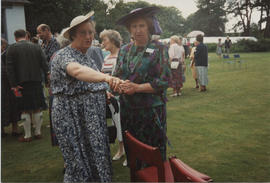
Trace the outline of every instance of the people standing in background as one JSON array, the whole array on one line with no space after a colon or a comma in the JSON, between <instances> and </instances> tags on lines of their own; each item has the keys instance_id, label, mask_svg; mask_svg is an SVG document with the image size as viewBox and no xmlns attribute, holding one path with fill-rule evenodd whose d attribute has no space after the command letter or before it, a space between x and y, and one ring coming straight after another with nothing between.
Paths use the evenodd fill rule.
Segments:
<instances>
[{"instance_id":1,"label":"people standing in background","mask_svg":"<svg viewBox=\"0 0 270 183\"><path fill-rule=\"evenodd\" d=\"M199 43L198 41L194 41L194 45L191 50L190 55L190 63L191 61L190 65L192 73L192 76L195 81L195 88L199 88L198 79L197 73L195 65L194 53L196 50L196 48Z\"/></svg>"},{"instance_id":2,"label":"people standing in background","mask_svg":"<svg viewBox=\"0 0 270 183\"><path fill-rule=\"evenodd\" d=\"M184 37L180 37L180 38L182 42L182 46L184 47L185 55L185 59L189 53L189 49L187 35L184 35Z\"/></svg>"},{"instance_id":3,"label":"people standing in background","mask_svg":"<svg viewBox=\"0 0 270 183\"><path fill-rule=\"evenodd\" d=\"M187 38L187 42L186 47L187 45L187 50L185 52L186 58L190 56L191 47L190 38Z\"/></svg>"},{"instance_id":4,"label":"people standing in background","mask_svg":"<svg viewBox=\"0 0 270 183\"><path fill-rule=\"evenodd\" d=\"M225 50L225 52L228 56L230 52L230 50L232 43L228 35L227 37L224 44Z\"/></svg>"},{"instance_id":5,"label":"people standing in background","mask_svg":"<svg viewBox=\"0 0 270 183\"><path fill-rule=\"evenodd\" d=\"M182 37L179 37L179 41L178 44L181 48L182 60L181 59L182 69L182 85L183 85L185 81L185 73L186 69L185 58L186 58L185 53L186 53L182 43ZM182 86L181 89L180 90L184 87Z\"/></svg>"},{"instance_id":6,"label":"people standing in background","mask_svg":"<svg viewBox=\"0 0 270 183\"><path fill-rule=\"evenodd\" d=\"M40 24L37 28L38 37L42 40L42 42L41 47L44 52L46 56L47 61L49 64L49 68L51 65L50 60L51 62L51 57L60 49L60 45L57 41L56 39L51 32L51 28L47 25L45 24ZM51 109L53 100L53 96L49 91L49 113L50 125L51 123ZM51 69L52 68L48 69L51 70Z\"/></svg>"},{"instance_id":7,"label":"people standing in background","mask_svg":"<svg viewBox=\"0 0 270 183\"><path fill-rule=\"evenodd\" d=\"M41 46L46 56L48 64L50 60L52 55L61 48L60 47L60 46L56 39L51 32L51 30L49 26L45 24L40 24L37 28L38 37L42 40L42 42Z\"/></svg>"},{"instance_id":8,"label":"people standing in background","mask_svg":"<svg viewBox=\"0 0 270 183\"><path fill-rule=\"evenodd\" d=\"M196 41L200 42L199 43L197 46L195 53L194 51L194 55L196 70L198 75L198 79L200 86L199 92L204 92L206 91L206 87L208 83L208 50L206 45L204 44L203 43L203 36L201 35L197 35L196 37Z\"/></svg>"},{"instance_id":9,"label":"people standing in background","mask_svg":"<svg viewBox=\"0 0 270 183\"><path fill-rule=\"evenodd\" d=\"M27 41L31 41L31 37L32 39L30 32L28 31L26 31L26 39Z\"/></svg>"},{"instance_id":10,"label":"people standing in background","mask_svg":"<svg viewBox=\"0 0 270 183\"><path fill-rule=\"evenodd\" d=\"M7 133L5 133L4 127L10 125L11 122L12 126L12 131L11 135L14 136L18 136L22 134L18 132L18 126L17 122L21 119L21 113L18 108L18 101L11 88L8 78L6 67L7 63L6 62L6 51L8 47L8 44L6 40L2 38L1 41L1 136L3 137L7 136Z\"/></svg>"},{"instance_id":11,"label":"people standing in background","mask_svg":"<svg viewBox=\"0 0 270 183\"><path fill-rule=\"evenodd\" d=\"M122 41L121 35L117 31L113 30L105 30L100 33L100 38L102 39L102 43L104 47L107 51L111 51L109 55L105 57L103 65L101 71L106 74L112 75L113 71L114 72L118 55ZM111 111L112 115L112 119L117 129L117 138L119 142L119 147L117 153L113 156L112 160L116 161L117 160L118 160L125 154L123 140L121 127L120 116L120 111L116 113L115 111L116 111L113 105L109 103L109 107ZM118 108L120 108L119 96L115 96L113 97L117 100Z\"/></svg>"},{"instance_id":12,"label":"people standing in background","mask_svg":"<svg viewBox=\"0 0 270 183\"><path fill-rule=\"evenodd\" d=\"M175 97L182 95L181 94L180 89L182 88L183 84L183 77L182 79L183 74L183 70L182 66L184 54L184 47L179 45L180 39L179 40L178 36L172 36L170 39L170 45L169 52L168 50L171 66L172 78L170 82L170 87L174 88L173 89L173 94L170 96ZM173 67L174 61L177 66L175 67Z\"/></svg>"},{"instance_id":13,"label":"people standing in background","mask_svg":"<svg viewBox=\"0 0 270 183\"><path fill-rule=\"evenodd\" d=\"M35 44L39 44L39 38L37 37L32 37L31 40L31 42Z\"/></svg>"},{"instance_id":14,"label":"people standing in background","mask_svg":"<svg viewBox=\"0 0 270 183\"><path fill-rule=\"evenodd\" d=\"M45 82L48 85L47 75L49 70L45 55L40 46L26 40L26 32L21 29L14 32L16 43L10 46L7 52L7 72L9 81L12 89L15 93L22 93L17 96L20 96L20 101L19 110L22 111L22 118L24 121L24 126L25 136L19 138L19 142L28 142L32 141L31 128L31 120L35 126L35 133L34 137L37 139L41 139L41 127L43 120L41 111L47 108L45 101L43 90L41 72L46 73Z\"/></svg>"},{"instance_id":15,"label":"people standing in background","mask_svg":"<svg viewBox=\"0 0 270 183\"><path fill-rule=\"evenodd\" d=\"M216 51L217 56L218 54L219 59L221 59L222 51L223 44L221 42L221 38L219 38L218 41Z\"/></svg>"}]
</instances>

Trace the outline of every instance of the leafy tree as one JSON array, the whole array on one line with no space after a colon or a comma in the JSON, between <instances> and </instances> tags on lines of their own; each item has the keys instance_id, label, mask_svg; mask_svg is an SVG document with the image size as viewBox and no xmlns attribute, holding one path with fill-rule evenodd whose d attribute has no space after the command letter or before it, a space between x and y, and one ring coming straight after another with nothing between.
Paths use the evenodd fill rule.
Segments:
<instances>
[{"instance_id":1,"label":"leafy tree","mask_svg":"<svg viewBox=\"0 0 270 183\"><path fill-rule=\"evenodd\" d=\"M132 10L138 8L147 7L153 5L143 1L123 3L125 2L122 0L110 0L105 2L105 0L53 0L55 1L47 0L29 0L31 3L25 7L26 20L27 30L31 32L32 34L36 34L36 28L39 24L43 23L48 24L51 28L53 32L60 32L64 28L69 26L70 22L74 17L88 13L91 10L95 11L94 18L96 22L96 39L98 39L99 33L105 29L115 29L119 31L125 42L129 41L129 34L127 30L123 26L119 26L115 24L118 19L127 14ZM185 20L182 16L180 11L173 7L168 7L158 6L161 8L161 12L156 16L159 20L164 33L163 32L162 37L168 37L174 34L181 35L184 31L184 26Z\"/></svg>"},{"instance_id":2,"label":"leafy tree","mask_svg":"<svg viewBox=\"0 0 270 183\"><path fill-rule=\"evenodd\" d=\"M189 16L186 21L187 25L187 30L191 31L192 30L200 30L204 32L206 36L220 36L224 35L225 29L225 24L227 21L226 17L225 4L225 0L198 0L197 3L198 10L194 13Z\"/></svg>"},{"instance_id":3,"label":"leafy tree","mask_svg":"<svg viewBox=\"0 0 270 183\"><path fill-rule=\"evenodd\" d=\"M173 35L183 35L184 31L184 28L185 20L182 15L180 11L177 8L173 7L168 7L158 6L161 8L161 12L157 15L157 17L163 30L163 34L160 36L163 38L167 38Z\"/></svg>"},{"instance_id":4,"label":"leafy tree","mask_svg":"<svg viewBox=\"0 0 270 183\"><path fill-rule=\"evenodd\" d=\"M255 5L256 8L259 9L260 13L260 19L258 23L259 25L259 30L262 31L262 24L265 23L266 25L264 31L263 29L265 39L266 38L270 38L270 1L268 0L256 0Z\"/></svg>"},{"instance_id":5,"label":"leafy tree","mask_svg":"<svg viewBox=\"0 0 270 183\"><path fill-rule=\"evenodd\" d=\"M29 0L31 3L25 6L26 22L26 28L32 35L36 35L36 28L39 24L43 23L48 24L51 28L53 33L56 32L60 32L64 28L69 26L72 19L77 16L85 14L92 10L95 11L94 20L99 23L96 26L98 33L106 27L106 15L107 5L103 1L97 0L53 0L55 1L47 0Z\"/></svg>"},{"instance_id":6,"label":"leafy tree","mask_svg":"<svg viewBox=\"0 0 270 183\"><path fill-rule=\"evenodd\" d=\"M175 34L180 35L184 32L184 27L183 27L185 20L182 16L180 11L174 7L167 7L156 5L154 6L158 6L162 10L157 14L157 18L163 31L163 32L161 36L163 38L171 37L170 36ZM123 0L120 0L120 1L116 3L114 8L112 8L109 12L109 17L111 24L112 22L111 27L112 27L119 31L125 42L129 41L129 34L126 29L122 26L117 26L116 27L115 22L124 15L128 14L131 10L139 8L152 6L154 5L143 1L133 2L124 3Z\"/></svg>"},{"instance_id":7,"label":"leafy tree","mask_svg":"<svg viewBox=\"0 0 270 183\"><path fill-rule=\"evenodd\" d=\"M28 0L32 3L25 5L26 25L27 30L33 34L36 34L36 28L39 24L43 23L48 24L51 28L53 33L54 32L60 32L64 27L68 27L71 20L76 16L80 14L81 10L80 3L78 3L78 0L59 0L55 1L47 0Z\"/></svg>"},{"instance_id":8,"label":"leafy tree","mask_svg":"<svg viewBox=\"0 0 270 183\"><path fill-rule=\"evenodd\" d=\"M240 18L240 19L234 26L234 28L239 28L243 30L243 34L244 36L248 36L250 35L251 21L252 14L255 7L255 1L257 0L228 0L227 2L228 6L227 9L228 13L232 14L235 16Z\"/></svg>"}]
</instances>

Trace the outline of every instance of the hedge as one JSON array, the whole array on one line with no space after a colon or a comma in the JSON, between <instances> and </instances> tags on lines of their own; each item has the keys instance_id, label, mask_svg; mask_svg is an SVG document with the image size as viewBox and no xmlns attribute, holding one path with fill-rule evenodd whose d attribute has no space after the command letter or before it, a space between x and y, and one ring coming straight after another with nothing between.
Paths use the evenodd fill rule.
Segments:
<instances>
[{"instance_id":1,"label":"hedge","mask_svg":"<svg viewBox=\"0 0 270 183\"><path fill-rule=\"evenodd\" d=\"M270 51L270 39L261 39L256 42L256 41L242 39L236 43L232 44L232 46L230 50L230 52L234 53L237 52L265 52ZM210 43L205 45L209 46L208 47L208 52L216 52L217 43ZM223 49L224 51L224 47L223 45Z\"/></svg>"}]
</instances>

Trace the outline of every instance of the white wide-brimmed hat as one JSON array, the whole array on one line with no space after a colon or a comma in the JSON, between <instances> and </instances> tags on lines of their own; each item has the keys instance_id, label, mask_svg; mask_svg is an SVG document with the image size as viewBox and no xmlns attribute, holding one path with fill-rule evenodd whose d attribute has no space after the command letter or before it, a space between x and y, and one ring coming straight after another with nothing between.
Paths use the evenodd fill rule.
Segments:
<instances>
[{"instance_id":1,"label":"white wide-brimmed hat","mask_svg":"<svg viewBox=\"0 0 270 183\"><path fill-rule=\"evenodd\" d=\"M71 29L76 26L88 20L94 15L94 11L93 11L89 12L89 13L85 15L81 15L76 17L71 21L70 26L71 27L69 27L64 31L63 35L66 39L70 39L70 38L69 34Z\"/></svg>"}]
</instances>

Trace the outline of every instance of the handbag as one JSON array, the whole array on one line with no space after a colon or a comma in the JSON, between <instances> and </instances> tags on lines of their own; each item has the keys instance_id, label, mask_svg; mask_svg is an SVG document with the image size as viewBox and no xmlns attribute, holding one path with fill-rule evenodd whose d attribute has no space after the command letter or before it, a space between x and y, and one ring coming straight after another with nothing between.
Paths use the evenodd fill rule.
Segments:
<instances>
[{"instance_id":1,"label":"handbag","mask_svg":"<svg viewBox=\"0 0 270 183\"><path fill-rule=\"evenodd\" d=\"M115 126L113 125L106 127L108 128L109 142L109 143L113 144L111 143L115 143L116 138L117 134L117 130Z\"/></svg>"},{"instance_id":2,"label":"handbag","mask_svg":"<svg viewBox=\"0 0 270 183\"><path fill-rule=\"evenodd\" d=\"M117 131L115 123L113 119L112 120L114 124L115 125L107 126L109 139L109 143L115 143L115 142L117 135ZM119 111L119 107L116 99L115 98L111 98L110 101L113 106L115 109L115 113L118 113ZM106 116L107 120L108 118L112 118L112 114L108 104L106 106Z\"/></svg>"},{"instance_id":3,"label":"handbag","mask_svg":"<svg viewBox=\"0 0 270 183\"><path fill-rule=\"evenodd\" d=\"M171 64L171 69L177 69L179 65L179 61L172 61Z\"/></svg>"}]
</instances>

